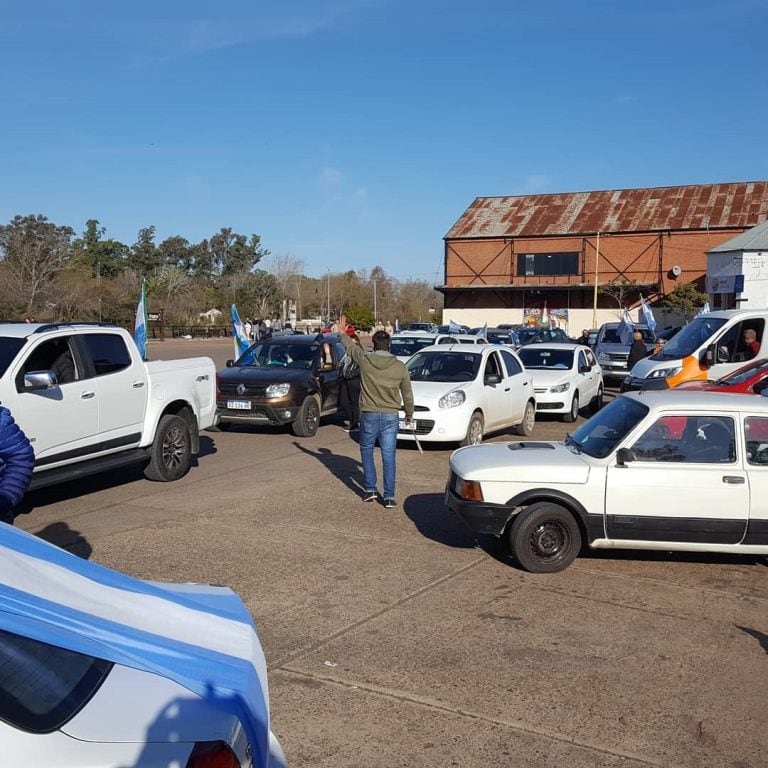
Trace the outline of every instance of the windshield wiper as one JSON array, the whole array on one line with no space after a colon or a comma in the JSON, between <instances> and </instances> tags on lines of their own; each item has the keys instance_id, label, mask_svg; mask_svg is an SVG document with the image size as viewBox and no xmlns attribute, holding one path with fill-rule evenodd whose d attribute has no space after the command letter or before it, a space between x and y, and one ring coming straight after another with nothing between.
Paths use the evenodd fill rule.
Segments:
<instances>
[{"instance_id":1,"label":"windshield wiper","mask_svg":"<svg viewBox=\"0 0 768 768\"><path fill-rule=\"evenodd\" d=\"M564 440L564 444L567 446L573 446L579 454L582 452L582 445L572 437L570 433L567 433Z\"/></svg>"}]
</instances>

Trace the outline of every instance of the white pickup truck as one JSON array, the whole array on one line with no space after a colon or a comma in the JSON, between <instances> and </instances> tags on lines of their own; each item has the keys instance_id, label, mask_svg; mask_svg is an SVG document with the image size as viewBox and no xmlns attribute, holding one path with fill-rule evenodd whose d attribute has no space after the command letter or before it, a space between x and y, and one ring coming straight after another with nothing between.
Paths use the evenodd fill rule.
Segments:
<instances>
[{"instance_id":1,"label":"white pickup truck","mask_svg":"<svg viewBox=\"0 0 768 768\"><path fill-rule=\"evenodd\" d=\"M192 455L199 451L199 431L213 425L216 419L215 363L205 357L168 361L143 362L130 333L116 326L97 323L48 324L0 323L0 403L8 408L33 445L36 461L31 490L134 463L143 463L147 479L173 482L189 470Z\"/></svg>"}]
</instances>

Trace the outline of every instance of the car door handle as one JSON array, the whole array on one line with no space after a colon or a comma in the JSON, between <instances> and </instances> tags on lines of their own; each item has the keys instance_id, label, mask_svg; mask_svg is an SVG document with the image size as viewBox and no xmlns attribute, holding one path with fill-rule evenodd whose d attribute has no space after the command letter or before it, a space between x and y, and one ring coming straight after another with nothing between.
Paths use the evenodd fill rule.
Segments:
<instances>
[{"instance_id":1,"label":"car door handle","mask_svg":"<svg viewBox=\"0 0 768 768\"><path fill-rule=\"evenodd\" d=\"M86 391L81 394L81 399L91 399L91 398L95 397L95 392L91 391Z\"/></svg>"},{"instance_id":2,"label":"car door handle","mask_svg":"<svg viewBox=\"0 0 768 768\"><path fill-rule=\"evenodd\" d=\"M723 476L722 481L727 484L745 484L745 478L738 476Z\"/></svg>"},{"instance_id":3,"label":"car door handle","mask_svg":"<svg viewBox=\"0 0 768 768\"><path fill-rule=\"evenodd\" d=\"M528 386L528 382L523 382L523 386Z\"/></svg>"},{"instance_id":4,"label":"car door handle","mask_svg":"<svg viewBox=\"0 0 768 768\"><path fill-rule=\"evenodd\" d=\"M141 388L144 386L145 382L143 381L138 381L133 383L133 388Z\"/></svg>"},{"instance_id":5,"label":"car door handle","mask_svg":"<svg viewBox=\"0 0 768 768\"><path fill-rule=\"evenodd\" d=\"M506 387L504 391L507 392L509 392L511 389L511 387Z\"/></svg>"}]
</instances>

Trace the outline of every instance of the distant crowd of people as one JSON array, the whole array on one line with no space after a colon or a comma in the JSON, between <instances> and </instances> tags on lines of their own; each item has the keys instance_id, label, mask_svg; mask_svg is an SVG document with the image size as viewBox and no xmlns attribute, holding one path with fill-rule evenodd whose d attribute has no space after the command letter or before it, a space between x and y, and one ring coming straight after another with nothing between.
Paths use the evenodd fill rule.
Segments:
<instances>
[{"instance_id":1,"label":"distant crowd of people","mask_svg":"<svg viewBox=\"0 0 768 768\"><path fill-rule=\"evenodd\" d=\"M252 341L258 341L270 335L286 332L290 333L293 329L291 323L287 320L284 325L279 317L272 319L268 318L258 319L252 319L247 317L243 324L244 331L248 339Z\"/></svg>"}]
</instances>

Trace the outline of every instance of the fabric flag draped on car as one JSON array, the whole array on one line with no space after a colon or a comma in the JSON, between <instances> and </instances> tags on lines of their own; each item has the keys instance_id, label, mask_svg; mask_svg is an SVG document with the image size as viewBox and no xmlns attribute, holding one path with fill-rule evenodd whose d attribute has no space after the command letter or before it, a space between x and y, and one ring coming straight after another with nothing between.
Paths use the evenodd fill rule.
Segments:
<instances>
[{"instance_id":1,"label":"fabric flag draped on car","mask_svg":"<svg viewBox=\"0 0 768 768\"><path fill-rule=\"evenodd\" d=\"M651 330L655 335L655 331L657 324L654 317L653 312L648 302L641 294L640 297L641 307L640 311L642 320Z\"/></svg>"},{"instance_id":2,"label":"fabric flag draped on car","mask_svg":"<svg viewBox=\"0 0 768 768\"><path fill-rule=\"evenodd\" d=\"M628 310L624 307L622 318L617 329L617 334L622 344L627 345L631 345L633 332L635 326L629 314Z\"/></svg>"},{"instance_id":3,"label":"fabric flag draped on car","mask_svg":"<svg viewBox=\"0 0 768 768\"><path fill-rule=\"evenodd\" d=\"M266 664L255 626L242 601L230 589L202 586L195 591L188 585L166 585L142 581L80 558L33 535L0 522L0 629L5 631L135 669L167 677L220 708L239 718L254 749L254 766L265 766L268 752L269 717Z\"/></svg>"},{"instance_id":4,"label":"fabric flag draped on car","mask_svg":"<svg viewBox=\"0 0 768 768\"><path fill-rule=\"evenodd\" d=\"M233 327L233 336L235 352L235 359L239 358L247 351L250 346L250 342L246 336L243 324L240 318L234 303L231 306L231 316Z\"/></svg>"},{"instance_id":5,"label":"fabric flag draped on car","mask_svg":"<svg viewBox=\"0 0 768 768\"><path fill-rule=\"evenodd\" d=\"M142 279L140 294L135 316L133 336L142 360L147 360L147 319L146 296L146 281Z\"/></svg>"}]
</instances>

